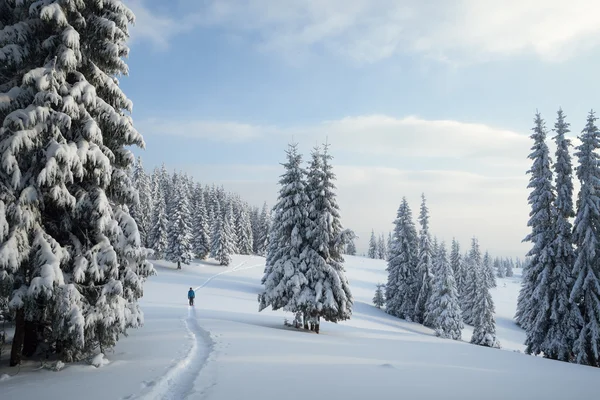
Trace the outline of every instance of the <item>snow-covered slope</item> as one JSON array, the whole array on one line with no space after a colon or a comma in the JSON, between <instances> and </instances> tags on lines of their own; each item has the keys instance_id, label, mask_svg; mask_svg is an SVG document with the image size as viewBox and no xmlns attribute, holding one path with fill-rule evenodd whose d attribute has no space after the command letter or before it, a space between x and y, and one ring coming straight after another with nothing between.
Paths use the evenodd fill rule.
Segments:
<instances>
[{"instance_id":1,"label":"snow-covered slope","mask_svg":"<svg viewBox=\"0 0 600 400\"><path fill-rule=\"evenodd\" d=\"M159 275L151 278L147 285L142 303L146 316L146 326L120 341L114 352L106 355L110 363L99 368L89 365L70 365L60 372L35 369L34 365L28 364L15 376L0 378L1 398L122 399L146 398L151 399L216 399L257 398L264 399L355 399L397 396L409 399L530 399L594 398L597 392L594 382L600 380L600 369L544 360L510 350L523 350L524 332L512 322L519 285L518 277L497 280L499 286L492 291L496 305L499 340L505 350L496 350L437 338L425 327L393 318L371 305L376 283L386 281L385 262L357 257L347 257L346 268L355 299L353 318L341 324L322 323L320 335L283 326L283 319L292 315L267 309L259 314L257 300L264 263L261 257L235 256L229 269L209 263L196 263L179 271L167 262L156 262ZM190 286L197 290L196 306L188 308L186 294ZM465 341L470 339L470 329L466 327L462 334ZM0 374L15 374L15 369L2 368Z\"/></svg>"}]
</instances>

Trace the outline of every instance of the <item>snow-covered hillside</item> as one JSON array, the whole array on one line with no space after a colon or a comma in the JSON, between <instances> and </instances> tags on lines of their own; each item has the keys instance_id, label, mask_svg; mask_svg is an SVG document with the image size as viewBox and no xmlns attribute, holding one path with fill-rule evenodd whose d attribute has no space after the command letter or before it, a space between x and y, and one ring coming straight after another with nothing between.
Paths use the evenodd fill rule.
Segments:
<instances>
[{"instance_id":1,"label":"snow-covered hillside","mask_svg":"<svg viewBox=\"0 0 600 400\"><path fill-rule=\"evenodd\" d=\"M284 318L292 315L267 309L259 314L257 301L264 264L263 257L234 256L232 266L227 268L210 263L196 263L178 272L171 263L159 262L155 264L158 274L147 283L142 304L146 317L145 326L120 341L114 350L106 355L109 363L99 368L84 364L67 366L58 373L27 363L21 370L0 368L0 392L3 398L32 399L36 398L87 399L234 399L239 398L284 399L355 399L397 396L410 399L530 399L594 398L597 390L592 383L600 380L600 370L532 357L512 350L523 350L524 332L512 322L519 285L519 276L498 280L498 287L492 290L495 303L498 335L503 351L436 338L430 329L394 318L373 307L372 300L376 284L386 280L385 261L346 256L346 270L356 300L352 320L337 324L322 322L320 334L283 327ZM190 286L197 290L196 306L187 306L186 294ZM467 327L463 332L463 340L469 341L471 330Z\"/></svg>"}]
</instances>

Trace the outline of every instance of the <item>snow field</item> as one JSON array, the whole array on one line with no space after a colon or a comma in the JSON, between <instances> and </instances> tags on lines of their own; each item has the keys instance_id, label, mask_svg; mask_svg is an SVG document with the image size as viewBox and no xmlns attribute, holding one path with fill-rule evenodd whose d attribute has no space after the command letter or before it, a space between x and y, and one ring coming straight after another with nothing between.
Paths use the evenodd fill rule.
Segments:
<instances>
[{"instance_id":1,"label":"snow field","mask_svg":"<svg viewBox=\"0 0 600 400\"><path fill-rule=\"evenodd\" d=\"M591 383L600 380L600 371L594 368L552 361L513 352L523 348L524 332L512 322L519 285L519 277L498 279L498 287L491 290L496 305L499 339L505 351L437 338L430 329L392 317L370 304L376 284L386 280L385 261L346 256L346 269L355 300L352 320L337 324L322 322L320 335L283 326L283 318L293 319L291 314L267 309L259 314L257 300L264 263L261 257L234 256L231 268L220 267L208 262L197 262L177 272L173 264L161 261L155 263L158 275L148 281L142 303L146 318L145 326L120 341L113 353L106 352L110 363L98 369L88 365L68 365L60 372L23 370L20 374L0 382L0 392L8 398L38 398L42 392L48 398L78 399L84 390L88 399L216 399L251 398L272 399L339 398L358 399L397 395L412 399L532 399L595 398L596 391ZM197 288L195 307L188 307L186 293L190 286ZM470 340L470 327L463 330L463 340ZM11 369L0 369L0 374L15 372Z\"/></svg>"}]
</instances>

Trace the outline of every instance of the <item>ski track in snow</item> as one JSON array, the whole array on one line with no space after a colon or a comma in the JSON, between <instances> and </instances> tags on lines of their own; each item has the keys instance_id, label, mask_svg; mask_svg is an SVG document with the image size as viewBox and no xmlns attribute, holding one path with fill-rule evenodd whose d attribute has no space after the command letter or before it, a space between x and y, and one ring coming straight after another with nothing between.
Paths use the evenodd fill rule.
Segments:
<instances>
[{"instance_id":1,"label":"ski track in snow","mask_svg":"<svg viewBox=\"0 0 600 400\"><path fill-rule=\"evenodd\" d=\"M186 356L180 360L163 376L158 381L144 382L148 390L135 397L128 396L123 399L165 400L169 399L184 399L193 393L194 383L209 359L210 354L213 352L215 344L209 332L200 327L196 314L196 309L192 306L188 306L188 316L184 321L188 336L190 338L191 346ZM225 270L210 277L201 285L194 289L195 292L205 287L213 280L224 274L255 268L265 264L258 264L245 267L247 260L229 269ZM214 386L214 382L209 386Z\"/></svg>"}]
</instances>

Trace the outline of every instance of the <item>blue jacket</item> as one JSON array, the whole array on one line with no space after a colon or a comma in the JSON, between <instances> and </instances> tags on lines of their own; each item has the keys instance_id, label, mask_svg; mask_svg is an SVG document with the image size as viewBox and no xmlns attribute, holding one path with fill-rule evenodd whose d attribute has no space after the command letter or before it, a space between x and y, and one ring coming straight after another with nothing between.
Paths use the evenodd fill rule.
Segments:
<instances>
[{"instance_id":1,"label":"blue jacket","mask_svg":"<svg viewBox=\"0 0 600 400\"><path fill-rule=\"evenodd\" d=\"M195 298L195 292L193 290L189 290L188 293L188 298Z\"/></svg>"}]
</instances>

